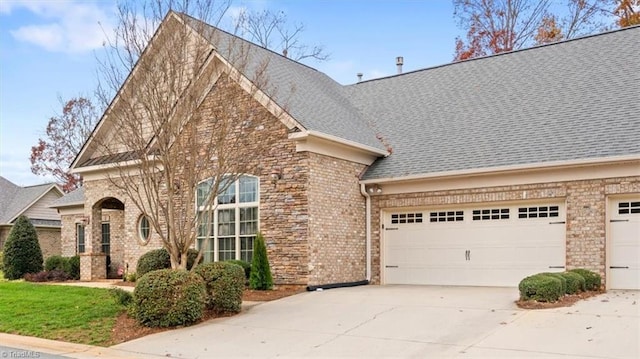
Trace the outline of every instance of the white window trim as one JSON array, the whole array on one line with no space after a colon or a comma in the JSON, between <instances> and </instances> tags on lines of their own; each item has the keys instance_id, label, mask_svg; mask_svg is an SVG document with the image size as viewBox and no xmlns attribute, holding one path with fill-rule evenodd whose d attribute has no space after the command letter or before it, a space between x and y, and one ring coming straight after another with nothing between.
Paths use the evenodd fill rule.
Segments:
<instances>
[{"instance_id":1,"label":"white window trim","mask_svg":"<svg viewBox=\"0 0 640 359\"><path fill-rule=\"evenodd\" d=\"M211 231L209 226L205 232L210 241L213 241L213 262L219 261L218 211L222 209L234 209L235 220L234 224L235 228L235 259L241 259L240 212L240 208L251 208L255 207L257 210L257 228L259 233L260 225L260 177L247 174L238 175L234 182L236 197L236 202L227 204L218 204L217 197L213 200L212 206L198 206L197 199L197 191L196 194L196 202L195 204L197 216L200 213L206 213L213 214L213 235L210 235ZM256 200L251 202L240 202L239 196L240 194L240 177L251 177L257 180ZM198 185L211 180L211 178L198 182ZM198 244L198 239L204 238L196 235L196 247Z\"/></svg>"}]
</instances>

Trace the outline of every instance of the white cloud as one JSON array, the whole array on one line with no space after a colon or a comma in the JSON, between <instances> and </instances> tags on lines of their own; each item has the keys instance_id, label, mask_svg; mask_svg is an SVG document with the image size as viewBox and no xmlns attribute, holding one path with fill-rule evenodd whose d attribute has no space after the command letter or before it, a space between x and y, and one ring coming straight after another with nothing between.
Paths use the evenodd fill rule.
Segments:
<instances>
[{"instance_id":1,"label":"white cloud","mask_svg":"<svg viewBox=\"0 0 640 359\"><path fill-rule=\"evenodd\" d=\"M108 3L107 7L99 6L100 3L72 1L9 1L1 3L0 13L9 14L20 9L26 10L39 17L40 23L34 24L26 24L10 32L18 40L34 44L50 51L72 53L79 53L89 51L101 47L106 37L104 33L112 30L112 3Z\"/></svg>"}]
</instances>

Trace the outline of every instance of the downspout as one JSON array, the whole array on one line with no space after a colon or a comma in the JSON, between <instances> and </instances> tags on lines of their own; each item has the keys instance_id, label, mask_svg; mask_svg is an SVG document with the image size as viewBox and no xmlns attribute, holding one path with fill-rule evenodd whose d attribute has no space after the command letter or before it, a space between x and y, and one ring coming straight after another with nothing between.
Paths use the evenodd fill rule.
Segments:
<instances>
[{"instance_id":1,"label":"downspout","mask_svg":"<svg viewBox=\"0 0 640 359\"><path fill-rule=\"evenodd\" d=\"M370 221L371 215L371 200L369 195L366 191L365 185L361 183L360 187L361 193L365 198L365 205L366 209L365 213L366 227L366 274L365 272L366 279L361 281L354 282L340 283L326 284L309 286L305 287L307 291L313 291L336 288L350 287L370 284L371 276L371 225Z\"/></svg>"},{"instance_id":2,"label":"downspout","mask_svg":"<svg viewBox=\"0 0 640 359\"><path fill-rule=\"evenodd\" d=\"M361 193L365 198L365 208L366 206L365 215L366 237L366 280L370 282L371 280L371 271L372 267L371 262L371 200L370 195L366 192L365 184L361 184Z\"/></svg>"}]
</instances>

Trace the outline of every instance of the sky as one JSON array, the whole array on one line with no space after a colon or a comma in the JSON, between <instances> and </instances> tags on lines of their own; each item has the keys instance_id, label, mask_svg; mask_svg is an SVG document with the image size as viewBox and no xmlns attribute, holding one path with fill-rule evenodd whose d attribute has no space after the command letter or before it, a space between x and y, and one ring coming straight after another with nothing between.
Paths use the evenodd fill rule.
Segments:
<instances>
[{"instance_id":1,"label":"sky","mask_svg":"<svg viewBox=\"0 0 640 359\"><path fill-rule=\"evenodd\" d=\"M0 0L0 175L18 185L25 186L51 182L52 178L31 174L29 158L32 148L44 134L49 118L62 113L60 99L65 100L82 95L91 96L98 83L97 59L103 52L103 44L115 22L116 2L109 0ZM363 73L363 80L396 74L395 57L404 56L404 72L445 64L453 59L456 37L461 34L453 17L453 8L451 0L325 0L321 1L301 0L282 1L272 0L238 1L233 2L230 14L239 9L281 11L285 13L289 22L304 24L305 29L300 38L303 43L322 45L330 56L325 62L308 61L304 63L325 73L341 84L357 83L357 73Z\"/></svg>"}]
</instances>

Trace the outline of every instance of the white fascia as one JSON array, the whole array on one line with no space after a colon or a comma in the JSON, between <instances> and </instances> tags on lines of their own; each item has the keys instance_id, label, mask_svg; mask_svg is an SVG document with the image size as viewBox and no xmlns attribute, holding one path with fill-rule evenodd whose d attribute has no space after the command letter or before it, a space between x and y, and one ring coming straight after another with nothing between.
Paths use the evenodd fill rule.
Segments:
<instances>
[{"instance_id":1,"label":"white fascia","mask_svg":"<svg viewBox=\"0 0 640 359\"><path fill-rule=\"evenodd\" d=\"M367 165L371 165L377 158L384 157L388 155L387 151L340 138L335 136L311 130L306 131L290 133L288 138L296 142L296 151L301 152L308 151Z\"/></svg>"}]
</instances>

